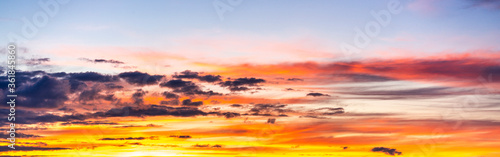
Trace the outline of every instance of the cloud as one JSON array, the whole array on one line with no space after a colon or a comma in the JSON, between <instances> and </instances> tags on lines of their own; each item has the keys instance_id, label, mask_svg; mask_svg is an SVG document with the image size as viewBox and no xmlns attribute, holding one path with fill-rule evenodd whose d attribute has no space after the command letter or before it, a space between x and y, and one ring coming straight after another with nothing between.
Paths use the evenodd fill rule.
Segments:
<instances>
[{"instance_id":1,"label":"cloud","mask_svg":"<svg viewBox=\"0 0 500 157\"><path fill-rule=\"evenodd\" d=\"M16 138L37 138L42 137L42 136L30 134L26 134L21 132L16 132ZM0 136L5 137L9 137L9 133L2 131L0 134ZM16 130L21 130L21 128L16 128Z\"/></svg>"},{"instance_id":2,"label":"cloud","mask_svg":"<svg viewBox=\"0 0 500 157\"><path fill-rule=\"evenodd\" d=\"M147 85L158 84L161 79L165 77L161 75L149 75L149 74L136 71L134 72L126 72L118 74L118 77L125 79L128 83L135 85L141 85L139 86Z\"/></svg>"},{"instance_id":3,"label":"cloud","mask_svg":"<svg viewBox=\"0 0 500 157\"><path fill-rule=\"evenodd\" d=\"M181 102L177 99L173 99L175 100L161 101L160 104L165 105L179 105L180 103Z\"/></svg>"},{"instance_id":4,"label":"cloud","mask_svg":"<svg viewBox=\"0 0 500 157\"><path fill-rule=\"evenodd\" d=\"M181 93L187 95L203 95L208 96L219 95L223 95L220 93L214 92L210 90L211 91L203 91L199 86L194 83L190 81L176 80L171 80L166 82L160 83L161 88L162 87L167 87L173 89L173 92L177 93Z\"/></svg>"},{"instance_id":5,"label":"cloud","mask_svg":"<svg viewBox=\"0 0 500 157\"><path fill-rule=\"evenodd\" d=\"M44 76L32 84L25 84L20 87L17 92L20 97L16 100L21 104L26 107L37 108L54 108L63 105L65 101L69 100L67 94L69 88L61 81L48 76Z\"/></svg>"},{"instance_id":6,"label":"cloud","mask_svg":"<svg viewBox=\"0 0 500 157\"><path fill-rule=\"evenodd\" d=\"M400 155L403 153L394 149L382 147L375 147L370 151L375 152L384 152L385 154L394 156L395 155Z\"/></svg>"},{"instance_id":7,"label":"cloud","mask_svg":"<svg viewBox=\"0 0 500 157\"><path fill-rule=\"evenodd\" d=\"M425 99L443 97L457 95L474 94L474 90L451 87L426 87L410 89L394 89L388 88L384 90L378 89L378 85L374 87L349 87L339 88L337 93L342 94L356 95L361 97L355 97L358 99L376 99L385 100L408 99Z\"/></svg>"},{"instance_id":8,"label":"cloud","mask_svg":"<svg viewBox=\"0 0 500 157\"><path fill-rule=\"evenodd\" d=\"M199 77L199 73L197 72L193 72L189 70L185 70L185 71L179 73L181 74L176 74L172 76L175 78L181 78L179 79L185 78L189 78L191 79Z\"/></svg>"},{"instance_id":9,"label":"cloud","mask_svg":"<svg viewBox=\"0 0 500 157\"><path fill-rule=\"evenodd\" d=\"M228 118L239 116L239 113L223 112L206 112L202 111L197 108L192 107L198 105L199 102L189 102L195 104L188 107L174 107L153 105L133 107L125 106L127 107L122 107L112 108L106 111L101 111L93 113L77 114L64 115L46 114L41 115L31 111L26 111L20 110L15 112L26 116L16 117L16 123L25 124L45 123L62 122L72 122L77 121L77 123L83 121L87 119L97 118L116 117L126 117L133 116L137 117L148 116L174 116L181 117L204 116L211 115L224 116ZM4 113L6 114L10 112L8 109L1 109L0 113Z\"/></svg>"},{"instance_id":10,"label":"cloud","mask_svg":"<svg viewBox=\"0 0 500 157\"><path fill-rule=\"evenodd\" d=\"M481 76L486 77L490 77L494 76L498 77L500 74L500 66L489 66L491 67L486 67L482 72ZM491 79L487 81L494 82L500 82L500 79L496 78L496 79L491 78Z\"/></svg>"},{"instance_id":11,"label":"cloud","mask_svg":"<svg viewBox=\"0 0 500 157\"><path fill-rule=\"evenodd\" d=\"M237 107L236 108L244 106L240 104L233 104L229 106L233 107Z\"/></svg>"},{"instance_id":12,"label":"cloud","mask_svg":"<svg viewBox=\"0 0 500 157\"><path fill-rule=\"evenodd\" d=\"M208 115L208 114L196 108L184 107L175 107L177 108L164 106L150 105L152 106L144 107L132 107L114 108L109 110L105 112L98 112L93 115L95 115L99 117L116 117L137 116L154 116L167 115L184 117L188 117L200 115Z\"/></svg>"},{"instance_id":13,"label":"cloud","mask_svg":"<svg viewBox=\"0 0 500 157\"><path fill-rule=\"evenodd\" d=\"M359 74L334 74L331 76L339 78L344 78L347 80L345 81L354 82L379 82L392 81L397 80L392 78L387 77L374 75L370 74L365 74L361 73Z\"/></svg>"},{"instance_id":14,"label":"cloud","mask_svg":"<svg viewBox=\"0 0 500 157\"><path fill-rule=\"evenodd\" d=\"M118 80L118 78L114 76L110 75L105 75L95 72L84 72L80 73L70 73L70 79L72 79L80 81L85 81L102 82L113 82Z\"/></svg>"},{"instance_id":15,"label":"cloud","mask_svg":"<svg viewBox=\"0 0 500 157\"><path fill-rule=\"evenodd\" d=\"M159 85L162 87L167 87L175 89L176 88L180 88L188 86L195 86L193 85L195 84L190 81L185 81L178 79L180 80L169 80L168 82L164 82Z\"/></svg>"},{"instance_id":16,"label":"cloud","mask_svg":"<svg viewBox=\"0 0 500 157\"><path fill-rule=\"evenodd\" d=\"M255 86L259 83L263 83L266 81L262 79L252 78L239 78L233 81L226 81L221 84L224 86L242 86L246 85L251 86Z\"/></svg>"},{"instance_id":17,"label":"cloud","mask_svg":"<svg viewBox=\"0 0 500 157\"><path fill-rule=\"evenodd\" d=\"M36 113L30 112L31 114L28 115L24 114L25 116L17 118L16 119L16 123L25 124L33 124L41 122L42 123L62 122L68 122L76 120L78 121L82 121L88 118L92 118L91 117L90 115L82 114L63 115L61 116L52 114L38 115Z\"/></svg>"},{"instance_id":18,"label":"cloud","mask_svg":"<svg viewBox=\"0 0 500 157\"><path fill-rule=\"evenodd\" d=\"M316 112L320 112L320 114L325 115L334 115L341 114L345 113L344 108L335 108L326 107L317 109L313 110Z\"/></svg>"},{"instance_id":19,"label":"cloud","mask_svg":"<svg viewBox=\"0 0 500 157\"><path fill-rule=\"evenodd\" d=\"M195 107L203 105L203 101L198 101L192 102L191 99L186 99L182 101L182 105L187 106L195 106Z\"/></svg>"},{"instance_id":20,"label":"cloud","mask_svg":"<svg viewBox=\"0 0 500 157\"><path fill-rule=\"evenodd\" d=\"M224 113L218 112L209 112L209 114L214 114L219 116L223 116L227 119L228 119L240 116L241 115L240 113L230 112L222 112Z\"/></svg>"},{"instance_id":21,"label":"cloud","mask_svg":"<svg viewBox=\"0 0 500 157\"><path fill-rule=\"evenodd\" d=\"M168 137L174 137L184 139L186 139L193 138L189 135L171 135Z\"/></svg>"},{"instance_id":22,"label":"cloud","mask_svg":"<svg viewBox=\"0 0 500 157\"><path fill-rule=\"evenodd\" d=\"M175 98L176 99L180 97L174 93L166 91L161 94L166 98L169 99Z\"/></svg>"},{"instance_id":23,"label":"cloud","mask_svg":"<svg viewBox=\"0 0 500 157\"><path fill-rule=\"evenodd\" d=\"M274 124L276 121L276 119L274 118L268 118L267 123L272 124Z\"/></svg>"},{"instance_id":24,"label":"cloud","mask_svg":"<svg viewBox=\"0 0 500 157\"><path fill-rule=\"evenodd\" d=\"M107 85L106 83L106 87L109 89L123 89L124 87L120 85L117 85L112 83L108 83Z\"/></svg>"},{"instance_id":25,"label":"cloud","mask_svg":"<svg viewBox=\"0 0 500 157\"><path fill-rule=\"evenodd\" d=\"M97 99L101 96L101 95L98 93L102 91L99 88L95 87L94 87L91 89L82 91L79 96L78 99L80 101L89 101Z\"/></svg>"},{"instance_id":26,"label":"cloud","mask_svg":"<svg viewBox=\"0 0 500 157\"><path fill-rule=\"evenodd\" d=\"M134 137L118 138L102 138L98 140L142 140L151 139L155 139L158 137L156 136L152 136L150 137Z\"/></svg>"},{"instance_id":27,"label":"cloud","mask_svg":"<svg viewBox=\"0 0 500 157\"><path fill-rule=\"evenodd\" d=\"M287 81L305 81L303 79L297 78L288 78Z\"/></svg>"},{"instance_id":28,"label":"cloud","mask_svg":"<svg viewBox=\"0 0 500 157\"><path fill-rule=\"evenodd\" d=\"M220 86L224 87L228 87L230 91L234 91L232 92L239 91L244 91L249 90L251 89L247 86L256 86L260 83L264 83L265 81L264 79L250 78L244 77L246 78L239 78L232 81L230 80L222 82L219 83Z\"/></svg>"},{"instance_id":29,"label":"cloud","mask_svg":"<svg viewBox=\"0 0 500 157\"><path fill-rule=\"evenodd\" d=\"M31 66L43 64L45 62L49 62L50 60L50 58L31 58L33 59L26 60L25 63L26 64Z\"/></svg>"},{"instance_id":30,"label":"cloud","mask_svg":"<svg viewBox=\"0 0 500 157\"><path fill-rule=\"evenodd\" d=\"M197 78L201 81L208 82L213 82L222 81L221 78L221 76L219 75L204 75L206 76L201 76Z\"/></svg>"},{"instance_id":31,"label":"cloud","mask_svg":"<svg viewBox=\"0 0 500 157\"><path fill-rule=\"evenodd\" d=\"M0 148L0 152L11 151L42 151L59 150L69 149L71 148L54 147L36 147L22 146L18 146L14 147L17 149L12 149L5 146Z\"/></svg>"},{"instance_id":32,"label":"cloud","mask_svg":"<svg viewBox=\"0 0 500 157\"><path fill-rule=\"evenodd\" d=\"M203 144L205 145L199 144L195 144L197 145L193 145L193 147L202 148L207 148L211 146L208 144Z\"/></svg>"},{"instance_id":33,"label":"cloud","mask_svg":"<svg viewBox=\"0 0 500 157\"><path fill-rule=\"evenodd\" d=\"M267 116L282 115L287 112L292 111L284 108L288 105L282 104L256 104L248 111L252 113L249 115L256 115Z\"/></svg>"},{"instance_id":34,"label":"cloud","mask_svg":"<svg viewBox=\"0 0 500 157\"><path fill-rule=\"evenodd\" d=\"M183 79L181 78L192 79L197 79L204 82L215 82L222 81L221 76L219 75L198 75L201 73L197 72L193 72L189 70L184 70L186 71L181 72L178 74L173 75L174 78Z\"/></svg>"},{"instance_id":35,"label":"cloud","mask_svg":"<svg viewBox=\"0 0 500 157\"><path fill-rule=\"evenodd\" d=\"M132 99L134 100L134 104L140 105L138 104L143 104L143 99L144 95L148 92L146 91L141 90L143 89L139 89L137 90L136 91L136 92L132 94Z\"/></svg>"},{"instance_id":36,"label":"cloud","mask_svg":"<svg viewBox=\"0 0 500 157\"><path fill-rule=\"evenodd\" d=\"M329 63L307 62L274 64L252 65L244 64L229 66L225 66L224 74L240 76L244 75L249 76L270 77L274 78L287 76L291 78L298 77L307 77L309 82L303 82L310 84L330 84L350 82L365 82L410 81L429 82L449 86L474 86L481 83L476 79L480 76L487 77L490 73L494 76L500 73L498 70L499 58L498 52L491 52L474 51L460 54L434 56L425 58L411 58L364 60L354 62L331 62ZM498 82L499 79L493 79L493 83ZM246 71L243 75L240 71Z\"/></svg>"},{"instance_id":37,"label":"cloud","mask_svg":"<svg viewBox=\"0 0 500 157\"><path fill-rule=\"evenodd\" d=\"M66 126L67 125L116 125L119 123L111 122L93 121L72 121L74 122L69 122L61 123L60 125Z\"/></svg>"},{"instance_id":38,"label":"cloud","mask_svg":"<svg viewBox=\"0 0 500 157\"><path fill-rule=\"evenodd\" d=\"M311 96L315 97L328 96L329 97L331 95L320 93L309 93L305 96Z\"/></svg>"},{"instance_id":39,"label":"cloud","mask_svg":"<svg viewBox=\"0 0 500 157\"><path fill-rule=\"evenodd\" d=\"M79 58L82 60L93 63L103 63L118 64L125 64L125 63L121 61L115 60L109 59L111 60L101 59L95 59L91 60L93 59L83 58Z\"/></svg>"}]
</instances>

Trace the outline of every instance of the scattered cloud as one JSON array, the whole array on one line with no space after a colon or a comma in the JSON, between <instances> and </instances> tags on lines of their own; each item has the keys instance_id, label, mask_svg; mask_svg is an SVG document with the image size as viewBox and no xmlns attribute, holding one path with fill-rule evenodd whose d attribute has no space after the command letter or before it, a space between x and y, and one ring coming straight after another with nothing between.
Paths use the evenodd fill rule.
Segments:
<instances>
[{"instance_id":1,"label":"scattered cloud","mask_svg":"<svg viewBox=\"0 0 500 157\"><path fill-rule=\"evenodd\" d=\"M135 71L133 72L125 72L118 74L118 78L119 77L126 80L129 83L135 85L141 85L139 86L147 85L158 84L161 79L165 77L161 75L151 75L146 73L138 72L140 71Z\"/></svg>"},{"instance_id":2,"label":"scattered cloud","mask_svg":"<svg viewBox=\"0 0 500 157\"><path fill-rule=\"evenodd\" d=\"M329 97L331 95L320 93L308 93L306 96L318 97L325 96Z\"/></svg>"},{"instance_id":3,"label":"scattered cloud","mask_svg":"<svg viewBox=\"0 0 500 157\"><path fill-rule=\"evenodd\" d=\"M388 155L393 155L391 156L398 155L402 155L402 152L398 151L395 149L388 148L384 147L375 147L370 151L377 152L382 152Z\"/></svg>"}]
</instances>

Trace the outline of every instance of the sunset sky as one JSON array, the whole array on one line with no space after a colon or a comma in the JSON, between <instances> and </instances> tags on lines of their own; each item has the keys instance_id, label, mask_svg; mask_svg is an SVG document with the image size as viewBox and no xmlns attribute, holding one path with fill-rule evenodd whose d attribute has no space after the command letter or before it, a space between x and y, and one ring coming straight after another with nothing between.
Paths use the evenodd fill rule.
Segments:
<instances>
[{"instance_id":1,"label":"sunset sky","mask_svg":"<svg viewBox=\"0 0 500 157\"><path fill-rule=\"evenodd\" d=\"M0 112L3 116L0 156L28 156L123 157L180 156L224 157L277 156L292 157L311 156L366 157L403 156L414 157L500 157L500 43L500 0L294 0L159 0L141 1L53 0L23 1L5 0L0 3L0 60ZM9 148L8 100L7 51L9 44L16 44L16 150Z\"/></svg>"}]
</instances>

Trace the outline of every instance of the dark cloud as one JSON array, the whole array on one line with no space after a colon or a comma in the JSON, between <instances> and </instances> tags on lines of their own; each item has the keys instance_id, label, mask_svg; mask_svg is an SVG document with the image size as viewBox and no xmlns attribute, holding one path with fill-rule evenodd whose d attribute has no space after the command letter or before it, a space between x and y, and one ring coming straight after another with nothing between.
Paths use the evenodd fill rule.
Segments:
<instances>
[{"instance_id":1,"label":"dark cloud","mask_svg":"<svg viewBox=\"0 0 500 157\"><path fill-rule=\"evenodd\" d=\"M80 81L85 81L102 82L110 82L117 81L118 79L117 77L110 75L105 75L95 72L84 72L80 73L70 73L70 79L72 79Z\"/></svg>"},{"instance_id":2,"label":"dark cloud","mask_svg":"<svg viewBox=\"0 0 500 157\"><path fill-rule=\"evenodd\" d=\"M206 75L202 76L198 77L198 78L200 81L209 82L213 82L222 81L221 76L219 75Z\"/></svg>"},{"instance_id":3,"label":"dark cloud","mask_svg":"<svg viewBox=\"0 0 500 157\"><path fill-rule=\"evenodd\" d=\"M331 95L320 93L309 93L305 96L321 97L319 96L329 96Z\"/></svg>"},{"instance_id":4,"label":"dark cloud","mask_svg":"<svg viewBox=\"0 0 500 157\"><path fill-rule=\"evenodd\" d=\"M36 113L29 111L23 111L25 112L24 114L20 113L24 116L16 117L16 123L25 124L33 124L41 122L42 123L62 122L79 121L84 121L85 119L92 118L92 115L85 114L81 114L63 115L62 116L51 114L39 115ZM17 109L16 111L16 115L18 113Z\"/></svg>"},{"instance_id":5,"label":"dark cloud","mask_svg":"<svg viewBox=\"0 0 500 157\"><path fill-rule=\"evenodd\" d=\"M341 114L345 113L344 108L334 108L324 107L326 108L322 108L316 109L313 111L318 112L323 115L332 115Z\"/></svg>"},{"instance_id":6,"label":"dark cloud","mask_svg":"<svg viewBox=\"0 0 500 157\"><path fill-rule=\"evenodd\" d=\"M117 85L112 83L108 83L107 85L106 83L106 87L109 89L123 89L124 87L120 85Z\"/></svg>"},{"instance_id":7,"label":"dark cloud","mask_svg":"<svg viewBox=\"0 0 500 157\"><path fill-rule=\"evenodd\" d=\"M165 105L179 105L180 103L181 102L177 99L173 99L175 100L161 101L160 104Z\"/></svg>"},{"instance_id":8,"label":"dark cloud","mask_svg":"<svg viewBox=\"0 0 500 157\"><path fill-rule=\"evenodd\" d=\"M200 144L195 144L197 145L193 145L193 147L200 148L208 148L211 146L208 144L202 144L204 145Z\"/></svg>"},{"instance_id":9,"label":"dark cloud","mask_svg":"<svg viewBox=\"0 0 500 157\"><path fill-rule=\"evenodd\" d=\"M162 87L167 87L173 89L173 92L177 93L181 93L187 95L203 95L208 96L219 95L223 95L220 93L214 92L210 90L211 91L203 91L199 86L194 83L190 81L176 80L171 80L166 82L160 83L161 88Z\"/></svg>"},{"instance_id":10,"label":"dark cloud","mask_svg":"<svg viewBox=\"0 0 500 157\"><path fill-rule=\"evenodd\" d=\"M33 58L25 61L27 62L24 64L32 66L37 65L43 64L45 62L49 62L50 60L50 58Z\"/></svg>"},{"instance_id":11,"label":"dark cloud","mask_svg":"<svg viewBox=\"0 0 500 157\"><path fill-rule=\"evenodd\" d=\"M400 155L403 153L394 149L382 147L375 147L370 151L375 152L382 152L388 155L392 155L392 156L396 155Z\"/></svg>"},{"instance_id":12,"label":"dark cloud","mask_svg":"<svg viewBox=\"0 0 500 157\"><path fill-rule=\"evenodd\" d=\"M102 91L99 88L95 87L92 88L88 90L85 90L81 92L78 98L79 101L89 101L97 99L101 97L102 96L98 93Z\"/></svg>"},{"instance_id":13,"label":"dark cloud","mask_svg":"<svg viewBox=\"0 0 500 157\"><path fill-rule=\"evenodd\" d=\"M250 90L249 86L256 86L260 83L264 83L266 81L262 79L252 78L237 78L239 79L225 81L219 83L220 86L230 88L228 89L234 92L237 91L245 91Z\"/></svg>"},{"instance_id":14,"label":"dark cloud","mask_svg":"<svg viewBox=\"0 0 500 157\"><path fill-rule=\"evenodd\" d=\"M76 121L72 122L65 122L60 124L64 126L69 125L116 125L119 123L109 122L93 121Z\"/></svg>"},{"instance_id":15,"label":"dark cloud","mask_svg":"<svg viewBox=\"0 0 500 157\"><path fill-rule=\"evenodd\" d=\"M43 77L33 84L29 85L23 85L18 89L17 93L19 96L17 100L19 104L23 104L24 107L39 108L54 108L63 105L65 101L69 99L67 95L68 87L61 81L51 77L47 76L43 76Z\"/></svg>"},{"instance_id":16,"label":"dark cloud","mask_svg":"<svg viewBox=\"0 0 500 157\"><path fill-rule=\"evenodd\" d=\"M46 75L47 74L43 71L16 71L16 79L15 77L16 84L16 88L18 88L18 89L25 85L31 85L35 82L39 81L42 77ZM4 75L6 76L0 76L0 89L5 90L7 90L7 86L10 82L8 80L8 76Z\"/></svg>"},{"instance_id":17,"label":"dark cloud","mask_svg":"<svg viewBox=\"0 0 500 157\"><path fill-rule=\"evenodd\" d=\"M132 107L114 108L109 110L105 112L99 112L95 114L96 116L105 117L115 117L136 116L150 116L169 115L174 116L187 117L201 115L206 115L208 114L196 108L184 107L175 107L177 108L171 107L161 106L151 105L153 106L143 107Z\"/></svg>"},{"instance_id":18,"label":"dark cloud","mask_svg":"<svg viewBox=\"0 0 500 157\"><path fill-rule=\"evenodd\" d=\"M242 107L244 105L238 104L233 104L229 106L233 107Z\"/></svg>"},{"instance_id":19,"label":"dark cloud","mask_svg":"<svg viewBox=\"0 0 500 157\"><path fill-rule=\"evenodd\" d=\"M500 66L489 66L491 67L486 67L482 72L481 76L488 82L490 83L493 82L500 82L500 77L499 79L500 73Z\"/></svg>"},{"instance_id":20,"label":"dark cloud","mask_svg":"<svg viewBox=\"0 0 500 157\"><path fill-rule=\"evenodd\" d=\"M149 139L149 137L127 137L125 138L102 138L98 140L142 140Z\"/></svg>"},{"instance_id":21,"label":"dark cloud","mask_svg":"<svg viewBox=\"0 0 500 157\"><path fill-rule=\"evenodd\" d=\"M301 116L300 117L314 118L319 119L328 119L332 118L330 116L344 115L345 113L344 108L336 108L324 107L326 108L321 108L307 111L301 114L304 114Z\"/></svg>"},{"instance_id":22,"label":"dark cloud","mask_svg":"<svg viewBox=\"0 0 500 157\"><path fill-rule=\"evenodd\" d=\"M196 116L205 116L210 114L213 115L223 116L224 113L217 112L213 112L207 113L202 111L197 108L189 107L173 107L153 105L148 106L128 107L113 108L106 111L91 113L82 114L60 115L48 114L40 115L31 111L27 111L23 110L16 111L16 114L24 115L16 118L16 123L23 124L47 123L58 122L65 122L84 121L87 119L95 118L116 117L124 117L133 116L137 117L148 116L159 116L163 115L168 116L189 117ZM0 114L8 114L10 111L7 109L0 109Z\"/></svg>"},{"instance_id":23,"label":"dark cloud","mask_svg":"<svg viewBox=\"0 0 500 157\"><path fill-rule=\"evenodd\" d=\"M72 79L70 79L69 82L70 88L70 92L73 93L79 91L80 91L86 88L87 86L84 82Z\"/></svg>"},{"instance_id":24,"label":"dark cloud","mask_svg":"<svg viewBox=\"0 0 500 157\"><path fill-rule=\"evenodd\" d=\"M124 79L128 82L128 83L136 85L147 85L158 84L161 79L165 77L161 75L151 75L149 74L136 71L134 72L127 72L121 73L117 76Z\"/></svg>"},{"instance_id":25,"label":"dark cloud","mask_svg":"<svg viewBox=\"0 0 500 157\"><path fill-rule=\"evenodd\" d=\"M305 81L303 79L297 78L288 78L287 81Z\"/></svg>"},{"instance_id":26,"label":"dark cloud","mask_svg":"<svg viewBox=\"0 0 500 157\"><path fill-rule=\"evenodd\" d=\"M221 85L226 86L245 86L243 85L253 86L257 85L259 83L263 83L266 81L262 79L250 78L239 78L233 81L226 81L221 84Z\"/></svg>"},{"instance_id":27,"label":"dark cloud","mask_svg":"<svg viewBox=\"0 0 500 157\"><path fill-rule=\"evenodd\" d=\"M162 94L165 98L170 99L175 98L176 99L180 97L174 93L165 91L165 92L162 93Z\"/></svg>"},{"instance_id":28,"label":"dark cloud","mask_svg":"<svg viewBox=\"0 0 500 157\"><path fill-rule=\"evenodd\" d=\"M269 118L267 121L268 122L266 123L273 124L277 121L276 120L275 118Z\"/></svg>"},{"instance_id":29,"label":"dark cloud","mask_svg":"<svg viewBox=\"0 0 500 157\"><path fill-rule=\"evenodd\" d=\"M224 116L227 120L228 119L236 117L239 117L240 115L240 113L230 112L222 112L224 113L218 112L209 112L209 114L220 116Z\"/></svg>"},{"instance_id":30,"label":"dark cloud","mask_svg":"<svg viewBox=\"0 0 500 157\"><path fill-rule=\"evenodd\" d=\"M18 146L14 147L17 149L12 149L5 146L4 147L0 147L0 152L11 151L42 151L59 150L69 149L71 148L54 147L36 147L22 146Z\"/></svg>"},{"instance_id":31,"label":"dark cloud","mask_svg":"<svg viewBox=\"0 0 500 157\"><path fill-rule=\"evenodd\" d=\"M196 101L192 102L191 99L186 99L182 101L182 105L187 106L195 106L195 107L203 105L203 101Z\"/></svg>"},{"instance_id":32,"label":"dark cloud","mask_svg":"<svg viewBox=\"0 0 500 157\"><path fill-rule=\"evenodd\" d=\"M116 60L108 59L110 60L104 59L95 59L91 60L93 59L84 58L80 58L80 59L88 62L97 63L103 63L118 64L125 64L124 62Z\"/></svg>"},{"instance_id":33,"label":"dark cloud","mask_svg":"<svg viewBox=\"0 0 500 157\"><path fill-rule=\"evenodd\" d=\"M197 145L193 145L192 147L199 148L213 148L217 149L218 148L222 148L222 145L218 144L212 145L212 146L209 144L195 144Z\"/></svg>"},{"instance_id":34,"label":"dark cloud","mask_svg":"<svg viewBox=\"0 0 500 157\"><path fill-rule=\"evenodd\" d=\"M284 108L288 105L282 104L256 104L249 110L250 114L248 115L255 115L266 116L281 115L287 112L292 111Z\"/></svg>"},{"instance_id":35,"label":"dark cloud","mask_svg":"<svg viewBox=\"0 0 500 157\"><path fill-rule=\"evenodd\" d=\"M85 104L89 101L102 100L110 101L114 101L118 99L114 97L114 94L105 94L103 91L104 89L109 88L108 85L103 86L99 84L97 84L90 88L85 88L86 86L83 87L83 88L76 99L79 102Z\"/></svg>"},{"instance_id":36,"label":"dark cloud","mask_svg":"<svg viewBox=\"0 0 500 157\"><path fill-rule=\"evenodd\" d=\"M134 104L143 104L143 98L147 92L148 91L143 91L142 89L138 89L137 91L136 89L136 92L132 94L132 99L134 100Z\"/></svg>"},{"instance_id":37,"label":"dark cloud","mask_svg":"<svg viewBox=\"0 0 500 157\"><path fill-rule=\"evenodd\" d=\"M193 72L189 70L185 70L187 71L180 72L180 74L176 74L172 76L175 78L182 79L182 78L191 79L197 79L204 82L215 82L222 81L220 75L200 75L200 73L198 72Z\"/></svg>"},{"instance_id":38,"label":"dark cloud","mask_svg":"<svg viewBox=\"0 0 500 157\"><path fill-rule=\"evenodd\" d=\"M168 82L164 82L159 85L162 87L166 87L175 89L176 88L180 88L190 86L196 86L190 81L185 81L178 79L180 80L169 80Z\"/></svg>"},{"instance_id":39,"label":"dark cloud","mask_svg":"<svg viewBox=\"0 0 500 157\"><path fill-rule=\"evenodd\" d=\"M175 78L186 78L193 79L199 77L199 73L197 72L193 72L189 70L186 70L182 72L179 73L181 74L177 74L177 73L174 75L172 76Z\"/></svg>"},{"instance_id":40,"label":"dark cloud","mask_svg":"<svg viewBox=\"0 0 500 157\"><path fill-rule=\"evenodd\" d=\"M242 91L246 91L251 89L247 87L240 87L236 86L234 87L229 87L229 90L233 92Z\"/></svg>"},{"instance_id":41,"label":"dark cloud","mask_svg":"<svg viewBox=\"0 0 500 157\"><path fill-rule=\"evenodd\" d=\"M49 76L56 77L66 77L68 74L65 72L55 72L57 73L52 73L48 74Z\"/></svg>"},{"instance_id":42,"label":"dark cloud","mask_svg":"<svg viewBox=\"0 0 500 157\"><path fill-rule=\"evenodd\" d=\"M213 144L212 148L222 148L222 145L218 144L214 145Z\"/></svg>"},{"instance_id":43,"label":"dark cloud","mask_svg":"<svg viewBox=\"0 0 500 157\"><path fill-rule=\"evenodd\" d=\"M89 115L89 117L120 117L135 116L139 117L144 116L159 116L163 115L172 116L184 117L203 116L212 115L223 116L229 118L235 117L240 115L239 113L223 112L203 112L197 108L191 107L174 107L164 106L153 105L145 107L132 107L114 108L109 110L105 112L98 112L94 114Z\"/></svg>"},{"instance_id":44,"label":"dark cloud","mask_svg":"<svg viewBox=\"0 0 500 157\"><path fill-rule=\"evenodd\" d=\"M106 95L101 98L108 101L114 101L118 99L113 95L115 94L108 94L110 95Z\"/></svg>"},{"instance_id":45,"label":"dark cloud","mask_svg":"<svg viewBox=\"0 0 500 157\"><path fill-rule=\"evenodd\" d=\"M193 138L189 135L171 135L168 137L174 137L184 139L186 139Z\"/></svg>"},{"instance_id":46,"label":"dark cloud","mask_svg":"<svg viewBox=\"0 0 500 157\"><path fill-rule=\"evenodd\" d=\"M14 134L16 134L16 138L37 138L42 137L42 136L31 134L26 134L18 131ZM10 134L6 133L8 132L4 130L3 129L1 133L0 131L0 136L3 137L9 137ZM16 128L16 130L23 130L20 128Z\"/></svg>"}]
</instances>

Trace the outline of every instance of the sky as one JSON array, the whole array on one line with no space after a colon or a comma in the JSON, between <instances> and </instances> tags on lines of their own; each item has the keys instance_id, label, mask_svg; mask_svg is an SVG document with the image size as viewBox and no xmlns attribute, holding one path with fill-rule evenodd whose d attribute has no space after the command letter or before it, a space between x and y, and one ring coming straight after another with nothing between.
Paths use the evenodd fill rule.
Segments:
<instances>
[{"instance_id":1,"label":"sky","mask_svg":"<svg viewBox=\"0 0 500 157\"><path fill-rule=\"evenodd\" d=\"M246 0L163 0L138 1L54 0L24 1L5 0L0 2L0 54L4 59L0 60L0 102L8 102L8 52L10 43L16 47L16 150L9 148L8 131L12 122L6 119L0 122L2 132L0 156L161 156L209 156L232 157L265 156L326 156L373 157L396 156L423 157L447 156L452 157L500 157L500 107L499 103L500 73L500 1L490 0L354 0L350 1ZM5 103L0 108L1 114L7 116L11 108Z\"/></svg>"}]
</instances>

